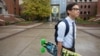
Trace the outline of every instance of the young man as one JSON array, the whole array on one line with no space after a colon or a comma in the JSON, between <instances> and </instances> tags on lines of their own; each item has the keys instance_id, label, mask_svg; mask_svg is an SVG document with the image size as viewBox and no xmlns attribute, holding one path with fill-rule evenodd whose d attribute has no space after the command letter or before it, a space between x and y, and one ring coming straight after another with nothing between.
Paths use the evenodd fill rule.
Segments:
<instances>
[{"instance_id":1,"label":"young man","mask_svg":"<svg viewBox=\"0 0 100 56\"><path fill-rule=\"evenodd\" d=\"M79 16L80 12L79 7L77 3L70 3L72 4L68 4L66 10L67 14L67 18L66 16L65 21L66 19L69 25L69 30L68 34L64 37L66 27L67 28L64 22L63 21L59 23L57 27L58 27L58 28L57 35L58 33L57 40L58 41L57 48L57 56L61 56L62 52L62 48L68 49L69 50L75 52L75 47L74 46L75 44L76 32L75 17L76 18Z\"/></svg>"}]
</instances>

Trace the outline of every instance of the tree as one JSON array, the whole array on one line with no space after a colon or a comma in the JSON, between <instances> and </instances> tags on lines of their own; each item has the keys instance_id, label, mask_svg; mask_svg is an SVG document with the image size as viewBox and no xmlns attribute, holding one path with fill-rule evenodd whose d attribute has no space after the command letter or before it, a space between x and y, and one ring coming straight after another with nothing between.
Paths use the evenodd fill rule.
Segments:
<instances>
[{"instance_id":1,"label":"tree","mask_svg":"<svg viewBox=\"0 0 100 56\"><path fill-rule=\"evenodd\" d=\"M28 17L29 18L31 18L36 17L34 18L38 17L41 18L48 17L50 15L51 11L50 0L23 0L23 4L22 5L23 9L22 10L22 14Z\"/></svg>"}]
</instances>

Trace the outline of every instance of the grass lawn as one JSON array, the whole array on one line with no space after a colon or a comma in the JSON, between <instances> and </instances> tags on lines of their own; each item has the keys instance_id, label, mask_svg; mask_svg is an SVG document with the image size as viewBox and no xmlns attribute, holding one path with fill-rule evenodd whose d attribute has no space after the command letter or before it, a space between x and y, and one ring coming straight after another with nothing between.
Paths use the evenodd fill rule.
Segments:
<instances>
[{"instance_id":1,"label":"grass lawn","mask_svg":"<svg viewBox=\"0 0 100 56\"><path fill-rule=\"evenodd\" d=\"M76 21L77 25L85 26L94 27L100 27L100 21L96 22L85 20L87 21L85 21L81 19L77 19Z\"/></svg>"},{"instance_id":2,"label":"grass lawn","mask_svg":"<svg viewBox=\"0 0 100 56\"><path fill-rule=\"evenodd\" d=\"M23 25L21 26L31 25L35 23L37 23L37 21L22 21L24 22L19 22L14 25Z\"/></svg>"}]
</instances>

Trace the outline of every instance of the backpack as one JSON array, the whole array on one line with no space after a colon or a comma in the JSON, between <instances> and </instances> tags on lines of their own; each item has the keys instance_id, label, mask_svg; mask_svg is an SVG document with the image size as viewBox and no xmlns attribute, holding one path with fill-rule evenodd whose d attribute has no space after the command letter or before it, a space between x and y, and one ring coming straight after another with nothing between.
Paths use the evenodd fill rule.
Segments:
<instances>
[{"instance_id":1,"label":"backpack","mask_svg":"<svg viewBox=\"0 0 100 56\"><path fill-rule=\"evenodd\" d=\"M66 28L65 32L64 37L68 34L69 30L69 25L67 20L65 19L64 19L60 21L55 25L55 43L57 44L58 43L57 39L58 35L57 33L58 29L58 24L63 21L65 24L67 28Z\"/></svg>"}]
</instances>

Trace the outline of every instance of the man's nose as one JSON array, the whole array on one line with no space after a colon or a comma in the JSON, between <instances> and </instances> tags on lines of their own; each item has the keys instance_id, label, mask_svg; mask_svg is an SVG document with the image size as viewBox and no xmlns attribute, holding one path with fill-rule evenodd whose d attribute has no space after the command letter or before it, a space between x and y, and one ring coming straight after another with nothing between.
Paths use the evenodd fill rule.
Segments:
<instances>
[{"instance_id":1,"label":"man's nose","mask_svg":"<svg viewBox=\"0 0 100 56\"><path fill-rule=\"evenodd\" d=\"M80 10L76 11L79 13L80 13Z\"/></svg>"}]
</instances>

